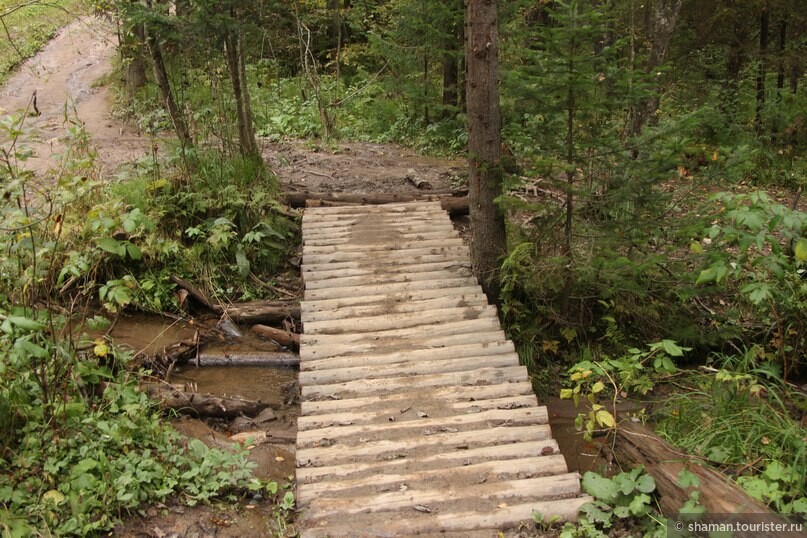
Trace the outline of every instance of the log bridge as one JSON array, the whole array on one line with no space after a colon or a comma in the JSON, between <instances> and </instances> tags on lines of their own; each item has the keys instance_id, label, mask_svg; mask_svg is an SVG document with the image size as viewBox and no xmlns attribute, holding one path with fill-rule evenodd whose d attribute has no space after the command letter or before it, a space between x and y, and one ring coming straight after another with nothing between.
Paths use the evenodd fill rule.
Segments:
<instances>
[{"instance_id":1,"label":"log bridge","mask_svg":"<svg viewBox=\"0 0 807 538\"><path fill-rule=\"evenodd\" d=\"M301 415L298 420L296 463L297 493L301 537L352 536L493 536L533 519L533 513L570 520L589 498L581 493L578 473L570 473L550 430L546 407L539 406L526 371L500 327L495 307L489 305L470 269L469 252L438 201L365 206L308 208L303 217L303 273L307 289L300 309L304 328L300 350Z\"/></svg>"}]
</instances>

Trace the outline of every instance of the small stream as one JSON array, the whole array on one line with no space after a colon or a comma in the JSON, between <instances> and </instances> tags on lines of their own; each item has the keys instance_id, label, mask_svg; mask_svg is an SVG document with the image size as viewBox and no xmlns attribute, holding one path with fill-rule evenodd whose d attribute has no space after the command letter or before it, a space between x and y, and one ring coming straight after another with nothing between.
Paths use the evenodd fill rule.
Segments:
<instances>
[{"instance_id":1,"label":"small stream","mask_svg":"<svg viewBox=\"0 0 807 538\"><path fill-rule=\"evenodd\" d=\"M197 367L192 361L174 370L168 382L185 384L197 392L262 401L276 409L281 408L278 421L290 429L296 429L296 418L300 412L299 402L293 396L299 392L297 368L292 366L266 366L253 364L263 355L286 353L275 344L257 336L246 328L241 328L242 337L221 338L206 345L200 354L201 359L224 358L235 361L246 360L246 365L207 366ZM602 439L595 438L592 442L585 441L573 424L578 412L571 401L552 397L541 400L542 404L547 406L553 435L566 459L569 470L583 473L593 471L605 474L609 471L601 452ZM121 316L111 334L117 344L149 354L153 354L181 340L192 338L196 328L186 322L138 314Z\"/></svg>"}]
</instances>

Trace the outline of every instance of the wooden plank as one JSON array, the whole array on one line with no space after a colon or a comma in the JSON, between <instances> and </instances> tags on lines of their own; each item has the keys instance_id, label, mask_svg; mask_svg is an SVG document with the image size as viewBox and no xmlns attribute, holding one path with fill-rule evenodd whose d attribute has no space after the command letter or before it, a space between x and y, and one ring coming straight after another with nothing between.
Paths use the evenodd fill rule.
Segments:
<instances>
[{"instance_id":1,"label":"wooden plank","mask_svg":"<svg viewBox=\"0 0 807 538\"><path fill-rule=\"evenodd\" d=\"M386 420L391 416L397 419L407 414L416 414L421 411L433 414L451 412L455 414L464 413L470 413L498 409L510 409L534 407L539 407L535 395L511 396L513 397L458 402L427 398L420 400L416 397L410 399L402 409L400 402L384 405L380 404L371 409L359 411L348 410L335 413L324 413L299 416L297 420L298 431L309 430L341 424L356 424L369 423ZM409 402L418 401L417 409L413 409Z\"/></svg>"},{"instance_id":2,"label":"wooden plank","mask_svg":"<svg viewBox=\"0 0 807 538\"><path fill-rule=\"evenodd\" d=\"M417 350L443 348L447 340L445 336L440 337L417 339L408 338L400 339L369 339L359 342L346 342L330 344L321 344L317 346L305 346L300 349L301 362L312 359L324 359L334 357L356 357L366 355L394 354L407 350ZM451 343L457 345L483 344L483 343L503 340L505 336L501 329L492 329L487 331L479 331L467 334L449 335Z\"/></svg>"},{"instance_id":3,"label":"wooden plank","mask_svg":"<svg viewBox=\"0 0 807 538\"><path fill-rule=\"evenodd\" d=\"M327 536L331 538L356 537L356 529L361 529L364 536L398 536L424 534L433 535L441 535L447 531L461 532L463 536L474 530L487 529L495 531L517 527L522 522L534 523L533 512L541 513L546 521L555 520L559 522L576 520L579 508L584 504L593 500L590 496L579 496L571 498L530 502L521 504L500 504L483 513L475 511L439 511L417 517L411 515L412 510L407 510L404 517L373 518L366 521L357 515L349 519L350 523L338 523L307 518L306 527L301 529L301 538L310 538ZM374 529L367 523L376 520L377 525Z\"/></svg>"},{"instance_id":4,"label":"wooden plank","mask_svg":"<svg viewBox=\"0 0 807 538\"><path fill-rule=\"evenodd\" d=\"M319 312L324 319L335 319L326 315L326 313L352 307L365 307L369 308L387 304L446 298L450 299L455 298L468 303L481 295L481 290L477 284L466 286L446 289L410 290L404 290L396 292L380 293L359 293L354 296L328 300L308 300L301 303L301 315L304 319L313 312Z\"/></svg>"},{"instance_id":5,"label":"wooden plank","mask_svg":"<svg viewBox=\"0 0 807 538\"><path fill-rule=\"evenodd\" d=\"M357 269L377 271L394 271L399 268L407 266L423 266L427 264L469 264L469 259L465 256L466 252L460 252L448 255L443 254L435 255L415 256L402 261L398 258L385 260L374 256L372 260L364 259L350 261L336 262L321 264L305 264L301 265L301 270L306 278L310 275L316 274L325 271L336 271L344 269Z\"/></svg>"},{"instance_id":6,"label":"wooden plank","mask_svg":"<svg viewBox=\"0 0 807 538\"><path fill-rule=\"evenodd\" d=\"M410 241L440 238L446 238L458 237L458 231L448 224L433 224L417 226L405 226L393 224L382 226L374 225L358 225L350 227L345 231L326 230L306 233L303 237L303 248L313 246L342 245L355 241L360 242L384 242L392 240L400 241L405 239Z\"/></svg>"},{"instance_id":7,"label":"wooden plank","mask_svg":"<svg viewBox=\"0 0 807 538\"><path fill-rule=\"evenodd\" d=\"M311 237L304 240L303 247L304 252L329 252L343 250L387 250L396 248L400 245L425 246L432 245L441 246L449 244L451 240L460 239L458 232L453 229L449 231L444 230L416 232L407 232L388 229L384 231L365 231L357 230L353 233L345 237L336 238L328 237L321 238Z\"/></svg>"},{"instance_id":8,"label":"wooden plank","mask_svg":"<svg viewBox=\"0 0 807 538\"><path fill-rule=\"evenodd\" d=\"M410 469L414 467L421 470L432 469L444 469L448 466L463 465L472 465L485 462L500 461L504 464L515 459L526 457L539 456L546 461L541 464L542 473L549 475L568 471L565 459L559 452L557 442L552 438L544 440L512 443L500 445L487 446L458 450L453 447L436 448L429 455L413 458L398 458L387 461L364 461L360 463L346 463L316 467L302 467L295 470L298 484L314 481L350 479L352 477L367 476L380 477L390 473L395 473L398 468Z\"/></svg>"},{"instance_id":9,"label":"wooden plank","mask_svg":"<svg viewBox=\"0 0 807 538\"><path fill-rule=\"evenodd\" d=\"M301 371L299 375L299 382L303 384L320 385L350 381L359 378L371 379L407 375L419 375L467 371L481 365L488 367L500 367L515 366L519 364L517 355L513 353L504 355L417 361L404 362L386 366L362 366L321 370L313 370Z\"/></svg>"},{"instance_id":10,"label":"wooden plank","mask_svg":"<svg viewBox=\"0 0 807 538\"><path fill-rule=\"evenodd\" d=\"M412 312L400 313L394 311L394 305L390 309L390 313L384 315L364 316L348 319L317 321L305 321L305 333L310 334L337 334L350 331L357 333L390 330L396 328L408 328L413 326L432 325L458 320L468 320L486 318L496 318L497 312L496 308L486 304L479 306L470 306L424 310Z\"/></svg>"},{"instance_id":11,"label":"wooden plank","mask_svg":"<svg viewBox=\"0 0 807 538\"><path fill-rule=\"evenodd\" d=\"M303 265L320 264L326 264L342 262L359 262L365 265L370 261L374 264L381 264L398 263L402 260L409 263L424 261L440 261L462 259L468 259L470 252L466 246L423 247L401 250L378 251L371 256L364 252L335 252L328 254L303 253Z\"/></svg>"},{"instance_id":12,"label":"wooden plank","mask_svg":"<svg viewBox=\"0 0 807 538\"><path fill-rule=\"evenodd\" d=\"M354 267L339 269L323 269L315 271L308 271L307 267L302 267L302 274L307 286L314 282L335 278L354 277L358 276L406 273L406 274L429 273L435 271L451 271L471 269L471 262L465 260L441 261L436 263L392 264L372 267L367 264L358 264Z\"/></svg>"},{"instance_id":13,"label":"wooden plank","mask_svg":"<svg viewBox=\"0 0 807 538\"><path fill-rule=\"evenodd\" d=\"M337 245L315 246L303 245L303 258L307 259L311 256L336 253L360 253L383 252L404 252L432 247L436 248L459 247L464 246L463 240L459 237L445 237L439 233L436 238L422 239L410 239L406 238L394 239L382 242L362 243L351 242Z\"/></svg>"},{"instance_id":14,"label":"wooden plank","mask_svg":"<svg viewBox=\"0 0 807 538\"><path fill-rule=\"evenodd\" d=\"M470 268L456 268L448 270L439 270L428 272L400 273L389 273L381 272L359 276L353 276L337 277L326 280L320 280L306 281L306 290L323 289L333 289L345 287L354 287L359 286L366 287L380 284L414 282L430 280L438 281L460 277L474 277Z\"/></svg>"},{"instance_id":15,"label":"wooden plank","mask_svg":"<svg viewBox=\"0 0 807 538\"><path fill-rule=\"evenodd\" d=\"M301 448L296 451L297 467L318 466L346 463L363 458L368 460L387 457L391 458L408 457L408 453L433 450L439 447L450 447L463 452L463 447L474 448L532 441L545 441L551 439L551 428L547 425L503 426L481 430L463 431L451 433L442 433L399 440L372 440L366 441L358 440L358 444L337 443L331 446L323 446L308 448Z\"/></svg>"},{"instance_id":16,"label":"wooden plank","mask_svg":"<svg viewBox=\"0 0 807 538\"><path fill-rule=\"evenodd\" d=\"M376 409L382 410L387 406L402 408L399 402L429 398L435 401L441 401L455 399L467 401L496 399L511 395L530 395L535 398L530 382L517 382L503 384L468 386L452 386L441 388L424 388L411 391L392 393L381 396L369 396L335 400L305 401L301 402L301 415L307 415Z\"/></svg>"},{"instance_id":17,"label":"wooden plank","mask_svg":"<svg viewBox=\"0 0 807 538\"><path fill-rule=\"evenodd\" d=\"M528 479L551 474L566 475L567 471L562 455L556 456L535 456L504 460L497 460L465 465L461 462L456 467L421 470L414 472L397 471L389 469L365 477L345 479L329 475L306 481L298 480L297 487L298 493L297 500L299 505L305 505L317 496L349 495L349 490L368 487L381 489L392 484L405 484L410 487L416 487L419 482L439 482L444 480L448 471L453 480L467 480L474 477L478 482L484 479L495 480L498 475Z\"/></svg>"},{"instance_id":18,"label":"wooden plank","mask_svg":"<svg viewBox=\"0 0 807 538\"><path fill-rule=\"evenodd\" d=\"M366 275L372 275L382 273L390 274L401 273L420 273L444 270L451 271L461 269L471 269L471 263L465 259L455 261L442 261L434 263L392 264L385 266L377 266L355 263L355 267L336 269L322 269L314 271L309 271L307 266L303 266L301 270L307 287L313 282L334 278L352 277Z\"/></svg>"},{"instance_id":19,"label":"wooden plank","mask_svg":"<svg viewBox=\"0 0 807 538\"><path fill-rule=\"evenodd\" d=\"M475 277L456 277L437 280L418 281L383 284L377 284L329 289L322 289L306 290L304 300L309 301L346 298L361 295L383 295L431 289L459 288L476 285L477 281Z\"/></svg>"},{"instance_id":20,"label":"wooden plank","mask_svg":"<svg viewBox=\"0 0 807 538\"><path fill-rule=\"evenodd\" d=\"M313 370L320 371L341 368L365 366L380 366L419 360L439 360L458 359L470 357L482 357L514 353L515 349L511 341L501 340L461 345L445 345L437 348L417 349L409 349L396 352L374 355L353 355L345 357L331 357L323 359L315 359L309 358L301 363L301 371Z\"/></svg>"},{"instance_id":21,"label":"wooden plank","mask_svg":"<svg viewBox=\"0 0 807 538\"><path fill-rule=\"evenodd\" d=\"M303 254L303 264L321 264L350 261L370 262L374 264L380 260L384 262L396 260L413 261L423 260L423 257L432 256L438 256L438 258L432 258L431 261L437 261L441 259L454 259L458 256L468 259L470 254L467 246L456 246L430 247L424 246L402 250L380 251L369 258L366 252L347 251L324 254Z\"/></svg>"},{"instance_id":22,"label":"wooden plank","mask_svg":"<svg viewBox=\"0 0 807 538\"><path fill-rule=\"evenodd\" d=\"M304 494L300 504L321 518L337 514L344 515L373 512L384 512L422 505L438 508L443 504L454 501L467 501L472 503L479 499L502 501L521 498L530 499L576 495L581 490L577 473L567 473L562 475L518 480L493 480L488 483L468 485L468 484L455 485L444 479L437 488L422 488L410 487L405 490L371 493L360 496L344 496L338 497L322 494L315 499ZM301 494L306 487L297 489Z\"/></svg>"},{"instance_id":23,"label":"wooden plank","mask_svg":"<svg viewBox=\"0 0 807 538\"><path fill-rule=\"evenodd\" d=\"M389 300L384 303L352 307L344 307L328 311L307 311L305 316L306 324L315 323L333 320L341 320L350 318L382 316L392 313L400 314L418 312L423 312L431 310L475 307L479 308L488 307L486 296L480 292L474 295L466 296L452 296L414 301Z\"/></svg>"},{"instance_id":24,"label":"wooden plank","mask_svg":"<svg viewBox=\"0 0 807 538\"><path fill-rule=\"evenodd\" d=\"M338 241L352 238L356 236L365 236L379 231L380 236L393 232L401 235L414 237L422 233L444 233L450 236L457 232L454 226L447 220L419 220L407 222L372 222L360 221L348 224L336 224L315 228L303 228L302 235L304 244L309 244L309 241Z\"/></svg>"},{"instance_id":25,"label":"wooden plank","mask_svg":"<svg viewBox=\"0 0 807 538\"><path fill-rule=\"evenodd\" d=\"M504 410L496 409L474 413L455 414L431 418L420 418L416 416L407 420L401 419L394 422L385 421L380 423L364 424L339 425L300 431L297 434L297 448L304 448L313 445L324 438L334 440L360 435L382 436L386 433L417 435L430 435L440 431L453 430L482 423L489 426L511 424L518 425L547 424L548 420L546 407L533 406L528 408L508 409ZM414 429L420 432L405 432Z\"/></svg>"},{"instance_id":26,"label":"wooden plank","mask_svg":"<svg viewBox=\"0 0 807 538\"><path fill-rule=\"evenodd\" d=\"M511 366L513 367L483 368L461 372L372 379L361 379L342 383L323 385L308 385L302 387L302 394L303 398L326 397L343 394L368 395L379 392L388 392L392 390L408 390L411 386L424 387L432 387L457 385L491 384L509 382L518 382L528 380L526 368L522 366Z\"/></svg>"},{"instance_id":27,"label":"wooden plank","mask_svg":"<svg viewBox=\"0 0 807 538\"><path fill-rule=\"evenodd\" d=\"M395 340L414 339L419 340L424 338L424 329L419 326L399 329L380 330L369 333L325 334L301 334L301 345L312 346L319 344L328 345L351 343L358 343L368 340L375 341L397 339ZM432 325L428 330L429 339L440 336L465 335L469 333L485 331L498 331L500 326L497 318L483 317L482 318L453 321L449 321Z\"/></svg>"}]
</instances>

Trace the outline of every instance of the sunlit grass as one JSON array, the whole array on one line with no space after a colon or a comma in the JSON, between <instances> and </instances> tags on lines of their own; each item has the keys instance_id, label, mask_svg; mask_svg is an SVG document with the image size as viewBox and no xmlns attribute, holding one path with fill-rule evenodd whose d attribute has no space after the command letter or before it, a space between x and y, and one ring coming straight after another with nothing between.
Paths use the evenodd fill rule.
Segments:
<instances>
[{"instance_id":1,"label":"sunlit grass","mask_svg":"<svg viewBox=\"0 0 807 538\"><path fill-rule=\"evenodd\" d=\"M86 3L82 0L0 0L0 83L4 82L24 60L36 54L47 41L53 37L58 29L74 19L76 15L86 12Z\"/></svg>"}]
</instances>

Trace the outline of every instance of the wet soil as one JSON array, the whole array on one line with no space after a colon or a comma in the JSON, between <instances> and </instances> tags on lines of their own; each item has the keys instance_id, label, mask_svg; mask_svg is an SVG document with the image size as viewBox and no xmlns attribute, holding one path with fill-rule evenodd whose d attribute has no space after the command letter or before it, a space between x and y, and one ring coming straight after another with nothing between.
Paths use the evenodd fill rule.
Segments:
<instances>
[{"instance_id":1,"label":"wet soil","mask_svg":"<svg viewBox=\"0 0 807 538\"><path fill-rule=\"evenodd\" d=\"M86 16L65 27L40 53L25 62L19 70L0 90L0 107L5 113L28 112L25 125L34 130L34 140L27 145L36 152L24 165L39 175L46 175L48 170L58 167L59 155L65 149L64 138L71 119L82 123L98 152L98 163L103 174L109 174L122 164L136 159L151 149L151 141L140 134L136 128L113 119L111 115L111 94L108 86L101 83L104 77L111 72L111 63L116 53L117 41L113 22ZM30 102L35 91L40 115L35 116Z\"/></svg>"}]
</instances>

